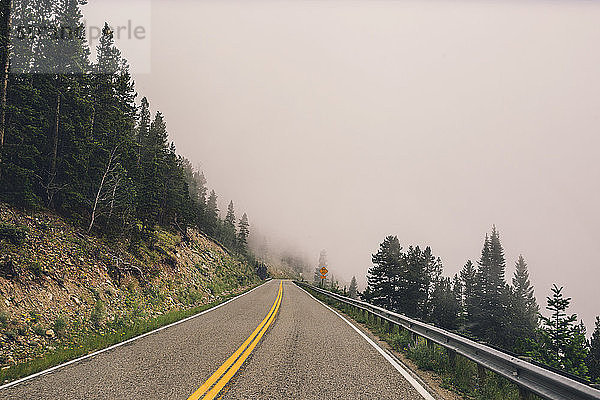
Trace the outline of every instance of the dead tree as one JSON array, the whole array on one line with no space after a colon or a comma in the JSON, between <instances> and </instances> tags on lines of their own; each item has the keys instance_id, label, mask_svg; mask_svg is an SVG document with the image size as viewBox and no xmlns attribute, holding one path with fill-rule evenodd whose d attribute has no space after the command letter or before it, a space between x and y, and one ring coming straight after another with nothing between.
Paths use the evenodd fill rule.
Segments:
<instances>
[{"instance_id":1,"label":"dead tree","mask_svg":"<svg viewBox=\"0 0 600 400\"><path fill-rule=\"evenodd\" d=\"M92 229L95 221L99 213L99 207L102 202L110 200L111 202L111 214L114 203L114 198L117 188L118 182L121 180L119 175L114 176L119 164L116 162L118 146L115 146L110 152L106 167L101 178L91 209L90 222L88 228L88 234ZM105 192L106 186L110 185L111 182L113 185L113 189L108 196Z\"/></svg>"}]
</instances>

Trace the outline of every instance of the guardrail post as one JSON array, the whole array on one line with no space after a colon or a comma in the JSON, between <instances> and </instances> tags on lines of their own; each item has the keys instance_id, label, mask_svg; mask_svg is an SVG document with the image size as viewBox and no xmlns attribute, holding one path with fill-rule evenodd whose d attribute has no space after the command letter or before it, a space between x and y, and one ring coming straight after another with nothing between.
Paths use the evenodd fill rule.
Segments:
<instances>
[{"instance_id":1,"label":"guardrail post","mask_svg":"<svg viewBox=\"0 0 600 400\"><path fill-rule=\"evenodd\" d=\"M484 366L480 364L478 364L478 377L479 387L481 388L485 386L486 382L486 370Z\"/></svg>"},{"instance_id":2,"label":"guardrail post","mask_svg":"<svg viewBox=\"0 0 600 400\"><path fill-rule=\"evenodd\" d=\"M519 387L519 399L522 400L533 400L534 398L533 394L526 389L522 387Z\"/></svg>"},{"instance_id":3,"label":"guardrail post","mask_svg":"<svg viewBox=\"0 0 600 400\"><path fill-rule=\"evenodd\" d=\"M447 349L448 358L450 367L453 369L455 368L456 364L456 355L457 355L456 351L451 349Z\"/></svg>"},{"instance_id":4,"label":"guardrail post","mask_svg":"<svg viewBox=\"0 0 600 400\"><path fill-rule=\"evenodd\" d=\"M412 344L416 345L417 343L418 345L418 339L417 335L413 332L411 330L410 335Z\"/></svg>"},{"instance_id":5,"label":"guardrail post","mask_svg":"<svg viewBox=\"0 0 600 400\"><path fill-rule=\"evenodd\" d=\"M390 335L393 335L394 334L394 330L395 324L391 323L393 322L387 321L388 327L388 331Z\"/></svg>"}]
</instances>

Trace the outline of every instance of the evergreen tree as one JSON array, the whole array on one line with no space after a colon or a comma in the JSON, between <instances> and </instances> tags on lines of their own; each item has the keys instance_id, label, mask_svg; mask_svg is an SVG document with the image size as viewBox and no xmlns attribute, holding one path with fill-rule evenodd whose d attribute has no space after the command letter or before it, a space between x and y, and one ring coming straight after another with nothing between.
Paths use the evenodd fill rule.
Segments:
<instances>
[{"instance_id":1,"label":"evergreen tree","mask_svg":"<svg viewBox=\"0 0 600 400\"><path fill-rule=\"evenodd\" d=\"M456 329L462 331L464 330L465 319L464 312L465 307L464 305L463 288L463 284L459 274L455 274L452 281L452 292L453 298L457 308L456 312L457 312Z\"/></svg>"},{"instance_id":2,"label":"evergreen tree","mask_svg":"<svg viewBox=\"0 0 600 400\"><path fill-rule=\"evenodd\" d=\"M432 296L432 309L430 317L431 321L435 324L446 329L455 330L459 328L459 321L460 307L456 300L455 294L453 290L450 278L444 277L436 281Z\"/></svg>"},{"instance_id":3,"label":"evergreen tree","mask_svg":"<svg viewBox=\"0 0 600 400\"><path fill-rule=\"evenodd\" d=\"M330 281L330 290L334 292L338 292L339 290L339 283L332 274Z\"/></svg>"},{"instance_id":4,"label":"evergreen tree","mask_svg":"<svg viewBox=\"0 0 600 400\"><path fill-rule=\"evenodd\" d=\"M505 280L505 264L504 253L498 232L494 225L490 236L486 235L479 264L475 297L477 302L473 316L474 322L470 328L471 332L477 337L491 344L507 348L511 348L510 337L508 331L509 317L508 312L509 290Z\"/></svg>"},{"instance_id":5,"label":"evergreen tree","mask_svg":"<svg viewBox=\"0 0 600 400\"><path fill-rule=\"evenodd\" d=\"M217 204L217 196L214 190L211 190L210 194L208 198L206 209L206 232L213 237L216 236L219 221L218 212L219 212Z\"/></svg>"},{"instance_id":6,"label":"evergreen tree","mask_svg":"<svg viewBox=\"0 0 600 400\"><path fill-rule=\"evenodd\" d=\"M552 297L547 297L547 304L546 308L552 314L548 317L541 316L542 326L538 333L538 339L532 343L533 350L529 353L535 360L555 368L586 378L588 373L585 361L587 356L587 346L585 338L585 328L577 323L577 314L568 315L567 311L572 298L565 298L562 293L563 287L552 286Z\"/></svg>"},{"instance_id":7,"label":"evergreen tree","mask_svg":"<svg viewBox=\"0 0 600 400\"><path fill-rule=\"evenodd\" d=\"M432 297L435 286L441 275L442 267L441 260L433 256L431 249L429 246L425 250L421 250L419 246L414 247L410 246L406 253L402 255L403 263L402 261L397 282L396 294L395 296L398 310L411 317L423 320L427 320L431 312L433 306L431 302Z\"/></svg>"},{"instance_id":8,"label":"evergreen tree","mask_svg":"<svg viewBox=\"0 0 600 400\"><path fill-rule=\"evenodd\" d=\"M472 262L469 259L460 272L460 278L462 283L463 301L464 306L463 307L465 328L470 331L477 322L476 318L478 315L477 308L479 303L478 300L478 296L476 284L477 284L477 271Z\"/></svg>"},{"instance_id":9,"label":"evergreen tree","mask_svg":"<svg viewBox=\"0 0 600 400\"><path fill-rule=\"evenodd\" d=\"M207 222L205 221L207 206L207 186L206 188L207 181L203 172L194 172L194 180L198 189L197 212L197 223L199 227L205 226Z\"/></svg>"},{"instance_id":10,"label":"evergreen tree","mask_svg":"<svg viewBox=\"0 0 600 400\"><path fill-rule=\"evenodd\" d=\"M510 310L512 323L510 324L512 335L511 333L513 343L512 347L514 351L521 354L527 351L526 344L528 343L528 339L534 337L538 324L539 307L534 296L534 289L529 280L529 274L527 268L527 264L521 254L516 264L516 269L512 281L513 286L511 299Z\"/></svg>"},{"instance_id":11,"label":"evergreen tree","mask_svg":"<svg viewBox=\"0 0 600 400\"><path fill-rule=\"evenodd\" d=\"M136 96L128 69L115 46L113 36L106 25L97 50L97 61L89 83L91 93L86 96L86 126L81 140L77 141L78 152L85 157L85 166L81 166L69 177L69 181L77 183L77 187L67 192L70 197L67 202L71 208L77 207L76 200L81 187L85 188L89 218L88 232L97 224L99 230L112 235L119 233L131 225L135 207L136 188L132 183L132 168L130 157L133 153L131 133L135 124L135 107L134 100ZM110 68L115 72L105 73L103 68ZM84 171L83 176L78 170Z\"/></svg>"},{"instance_id":12,"label":"evergreen tree","mask_svg":"<svg viewBox=\"0 0 600 400\"><path fill-rule=\"evenodd\" d=\"M225 227L231 228L231 224L220 223L214 191L208 210L205 175L193 169L188 161L177 155L174 144L169 142L164 116L158 112L152 121L148 99L143 98L138 108L135 103L136 93L129 69L114 41L114 34L107 23L102 30L94 64L89 59L90 51L84 36L83 19L80 7L86 0L28 1L4 2L0 8L0 174L0 199L24 207L45 206L66 216L91 232L123 236L135 242L154 235L141 235L140 224L150 234L156 225L177 229L185 234L188 226L195 225L215 237L221 237ZM52 40L44 35L28 35L22 40L9 41L10 26L28 26L33 23L37 27L61 26L64 30L61 40Z\"/></svg>"},{"instance_id":13,"label":"evergreen tree","mask_svg":"<svg viewBox=\"0 0 600 400\"><path fill-rule=\"evenodd\" d=\"M146 140L142 145L142 155L140 164L142 173L138 190L138 216L143 223L146 229L153 228L157 224L164 222L166 194L167 166L168 139L165 121L161 113L157 112L154 119L151 124Z\"/></svg>"},{"instance_id":14,"label":"evergreen tree","mask_svg":"<svg viewBox=\"0 0 600 400\"><path fill-rule=\"evenodd\" d=\"M260 279L265 280L268 276L268 272L267 265L263 262L257 262L256 272Z\"/></svg>"},{"instance_id":15,"label":"evergreen tree","mask_svg":"<svg viewBox=\"0 0 600 400\"><path fill-rule=\"evenodd\" d=\"M348 291L348 296L353 299L356 299L358 290L357 283L355 276L353 276L351 280L350 285Z\"/></svg>"},{"instance_id":16,"label":"evergreen tree","mask_svg":"<svg viewBox=\"0 0 600 400\"><path fill-rule=\"evenodd\" d=\"M228 246L232 248L236 246L236 230L235 226L236 220L233 201L230 201L229 206L228 204L228 209L224 223L223 242Z\"/></svg>"},{"instance_id":17,"label":"evergreen tree","mask_svg":"<svg viewBox=\"0 0 600 400\"><path fill-rule=\"evenodd\" d=\"M234 227L235 225L236 220L234 210L234 206L233 201L230 201L228 208L227 214L225 219L225 223L229 225Z\"/></svg>"},{"instance_id":18,"label":"evergreen tree","mask_svg":"<svg viewBox=\"0 0 600 400\"><path fill-rule=\"evenodd\" d=\"M406 267L402 252L402 248L396 236L388 236L380 245L378 252L372 256L373 265L368 271L368 276L367 276L369 300L372 304L385 308L392 311L398 311L401 304L397 295L397 291L399 282L399 278L402 272Z\"/></svg>"},{"instance_id":19,"label":"evergreen tree","mask_svg":"<svg viewBox=\"0 0 600 400\"><path fill-rule=\"evenodd\" d=\"M137 165L139 166L141 159L142 146L148 141L149 130L150 128L151 118L149 106L149 103L146 97L141 98L141 104L139 114L139 123L136 132L136 143Z\"/></svg>"},{"instance_id":20,"label":"evergreen tree","mask_svg":"<svg viewBox=\"0 0 600 400\"><path fill-rule=\"evenodd\" d=\"M248 218L246 213L244 213L241 218L238 225L238 230L237 241L241 252L244 253L247 251L247 241L249 234L249 223Z\"/></svg>"},{"instance_id":21,"label":"evergreen tree","mask_svg":"<svg viewBox=\"0 0 600 400\"><path fill-rule=\"evenodd\" d=\"M593 382L600 383L600 317L596 317L595 324L595 328L590 339L589 344L589 354L587 358L587 365L589 372L589 374Z\"/></svg>"}]
</instances>

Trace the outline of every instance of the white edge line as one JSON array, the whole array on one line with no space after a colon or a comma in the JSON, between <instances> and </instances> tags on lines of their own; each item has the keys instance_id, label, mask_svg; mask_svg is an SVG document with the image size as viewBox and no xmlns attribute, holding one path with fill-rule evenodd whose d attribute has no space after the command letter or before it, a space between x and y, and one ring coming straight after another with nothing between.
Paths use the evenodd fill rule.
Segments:
<instances>
[{"instance_id":1,"label":"white edge line","mask_svg":"<svg viewBox=\"0 0 600 400\"><path fill-rule=\"evenodd\" d=\"M261 287L273 279L269 279L260 285L254 288L215 306L198 313L175 322L145 333L134 337L122 342L117 343L108 347L80 357L33 374L8 383L0 386L0 390L6 389L13 386L46 374L50 373L67 366L95 356L132 342L176 325L183 323L219 308Z\"/></svg>"},{"instance_id":2,"label":"white edge line","mask_svg":"<svg viewBox=\"0 0 600 400\"><path fill-rule=\"evenodd\" d=\"M300 286L296 285L298 287L319 303L334 313L349 325L385 358L418 392L425 400L436 400L407 370L383 349L347 319L335 310L316 298L310 293Z\"/></svg>"}]
</instances>

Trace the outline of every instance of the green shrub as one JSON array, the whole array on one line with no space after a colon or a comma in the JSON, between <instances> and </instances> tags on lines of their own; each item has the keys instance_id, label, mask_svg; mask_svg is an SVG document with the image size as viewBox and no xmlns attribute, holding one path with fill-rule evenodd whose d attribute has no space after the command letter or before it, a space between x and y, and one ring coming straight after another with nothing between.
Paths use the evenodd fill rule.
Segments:
<instances>
[{"instance_id":1,"label":"green shrub","mask_svg":"<svg viewBox=\"0 0 600 400\"><path fill-rule=\"evenodd\" d=\"M485 383L480 389L476 391L476 398L480 400L519 400L519 392L517 387L506 379L494 373L487 373Z\"/></svg>"},{"instance_id":2,"label":"green shrub","mask_svg":"<svg viewBox=\"0 0 600 400\"><path fill-rule=\"evenodd\" d=\"M13 340L14 341L17 337L18 336L16 331L14 330L7 330L5 333L5 334L9 340Z\"/></svg>"},{"instance_id":3,"label":"green shrub","mask_svg":"<svg viewBox=\"0 0 600 400\"><path fill-rule=\"evenodd\" d=\"M443 381L444 386L453 388L462 393L469 393L476 387L477 373L478 368L475 363L460 355L457 355L455 364L448 374L445 375Z\"/></svg>"},{"instance_id":4,"label":"green shrub","mask_svg":"<svg viewBox=\"0 0 600 400\"><path fill-rule=\"evenodd\" d=\"M420 340L418 344L409 348L408 355L417 365L420 369L433 371L439 373L444 372L448 366L448 360L446 352L442 347L435 345L428 345L425 340Z\"/></svg>"},{"instance_id":5,"label":"green shrub","mask_svg":"<svg viewBox=\"0 0 600 400\"><path fill-rule=\"evenodd\" d=\"M15 245L20 245L26 240L27 236L27 228L22 226L17 226L4 223L0 223L0 240L5 240L10 242Z\"/></svg>"},{"instance_id":6,"label":"green shrub","mask_svg":"<svg viewBox=\"0 0 600 400\"><path fill-rule=\"evenodd\" d=\"M39 321L40 315L36 313L33 311L29 311L29 316L31 320L31 322L36 323Z\"/></svg>"},{"instance_id":7,"label":"green shrub","mask_svg":"<svg viewBox=\"0 0 600 400\"><path fill-rule=\"evenodd\" d=\"M44 269L42 265L38 262L33 262L28 265L28 269L36 278L40 278L44 273Z\"/></svg>"},{"instance_id":8,"label":"green shrub","mask_svg":"<svg viewBox=\"0 0 600 400\"><path fill-rule=\"evenodd\" d=\"M101 300L97 300L90 316L90 320L95 327L98 327L102 321L104 314L105 309L104 304Z\"/></svg>"},{"instance_id":9,"label":"green shrub","mask_svg":"<svg viewBox=\"0 0 600 400\"><path fill-rule=\"evenodd\" d=\"M5 311L0 311L0 328L5 328L8 326L8 322L9 316Z\"/></svg>"},{"instance_id":10,"label":"green shrub","mask_svg":"<svg viewBox=\"0 0 600 400\"><path fill-rule=\"evenodd\" d=\"M65 333L67 325L65 320L61 317L57 317L59 318L56 318L53 324L53 329L57 335L62 335Z\"/></svg>"},{"instance_id":11,"label":"green shrub","mask_svg":"<svg viewBox=\"0 0 600 400\"><path fill-rule=\"evenodd\" d=\"M406 352L410 347L412 343L412 339L410 334L407 330L403 330L398 333L396 333L390 336L389 341L390 345L396 350Z\"/></svg>"},{"instance_id":12,"label":"green shrub","mask_svg":"<svg viewBox=\"0 0 600 400\"><path fill-rule=\"evenodd\" d=\"M38 335L43 336L45 336L45 331L46 331L41 325L37 325L33 327L33 331Z\"/></svg>"}]
</instances>

